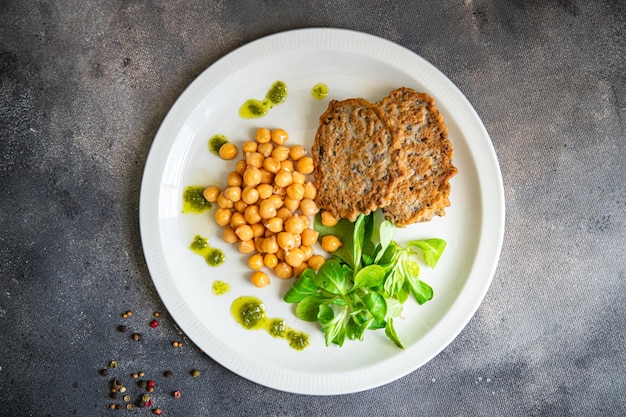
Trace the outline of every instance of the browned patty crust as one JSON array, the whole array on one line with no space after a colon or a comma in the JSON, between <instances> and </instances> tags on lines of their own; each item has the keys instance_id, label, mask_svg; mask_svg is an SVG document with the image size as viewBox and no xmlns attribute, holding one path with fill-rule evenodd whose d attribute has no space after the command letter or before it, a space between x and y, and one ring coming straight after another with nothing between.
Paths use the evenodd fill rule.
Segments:
<instances>
[{"instance_id":1,"label":"browned patty crust","mask_svg":"<svg viewBox=\"0 0 626 417\"><path fill-rule=\"evenodd\" d=\"M320 123L312 149L315 169L314 174L318 190L316 200L318 206L333 213L336 217L345 218L354 221L360 212L366 214L390 203L395 185L406 176L406 169L401 162L404 158L397 129L381 108L364 99L357 98L340 101L332 100L327 109L320 117Z\"/></svg>"}]
</instances>

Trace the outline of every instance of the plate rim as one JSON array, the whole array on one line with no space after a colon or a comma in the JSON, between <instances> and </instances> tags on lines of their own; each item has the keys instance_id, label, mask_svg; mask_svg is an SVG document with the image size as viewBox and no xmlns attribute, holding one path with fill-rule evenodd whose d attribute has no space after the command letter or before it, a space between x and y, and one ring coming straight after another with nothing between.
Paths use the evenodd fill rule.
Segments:
<instances>
[{"instance_id":1,"label":"plate rim","mask_svg":"<svg viewBox=\"0 0 626 417\"><path fill-rule=\"evenodd\" d=\"M478 269L489 278L479 281L481 285L471 289L474 297L463 302L464 319L456 321L453 331L447 330L439 346L419 361L403 370L380 376L379 365L332 376L340 381L335 381L330 388L324 381L325 376L309 376L306 384L302 384L303 374L273 368L267 364L255 363L256 371L253 375L248 372L251 365L250 359L223 354L224 344L216 337L208 334L214 349L205 353L221 365L242 377L264 386L287 392L311 395L339 395L369 390L394 381L416 370L442 351L456 338L475 314L489 289L499 261L504 237L505 217L504 187L498 159L490 137L475 109L455 84L433 65L414 52L389 40L368 33L336 28L304 28L279 32L256 39L237 48L220 58L204 70L188 85L169 110L162 121L150 147L143 172L139 200L139 223L142 248L150 276L160 297L171 316L190 339L195 343L205 326L192 314L178 291L167 279L170 275L161 246L161 233L159 229L158 198L164 166L175 138L164 136L164 132L183 124L190 111L198 105L197 101L206 94L206 89L216 85L244 62L248 64L276 53L312 47L324 49L359 51L375 59L383 59L394 53L401 59L418 63L438 80L437 88L456 96L472 129L486 140L472 145L472 152L480 152L482 166L488 165L493 176L485 179L484 170L477 169L480 186L495 192L490 195L490 205L482 204L481 242L488 233L492 238L489 242L491 259L479 259L478 254L469 274ZM161 177L149 174L161 171ZM450 308L459 307L456 301Z\"/></svg>"}]
</instances>

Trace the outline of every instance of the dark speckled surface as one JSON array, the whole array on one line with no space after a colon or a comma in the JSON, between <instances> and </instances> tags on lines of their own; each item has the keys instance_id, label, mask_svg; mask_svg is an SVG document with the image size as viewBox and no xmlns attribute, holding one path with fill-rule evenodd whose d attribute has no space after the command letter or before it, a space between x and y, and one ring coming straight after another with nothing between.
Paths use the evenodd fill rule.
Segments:
<instances>
[{"instance_id":1,"label":"dark speckled surface","mask_svg":"<svg viewBox=\"0 0 626 417\"><path fill-rule=\"evenodd\" d=\"M158 381L154 401L170 416L311 416L315 415L446 416L626 416L626 126L626 7L624 1L443 1L436 7L426 1L312 1L296 2L3 0L0 5L0 416L56 416L149 415L149 410L108 411L109 378L141 370ZM192 345L169 318L150 280L139 239L138 198L143 167L158 126L175 100L197 75L226 53L256 38L283 30L316 26L349 28L381 36L413 50L438 67L466 94L490 132L502 168L507 206L506 232L500 263L489 292L474 318L454 342L425 366L391 384L362 393L333 397L308 397L273 391L232 374ZM145 327L155 309L162 312L161 326L146 333ZM115 330L125 310L134 310L125 334ZM113 358L121 365L104 378L97 373ZM140 344L129 339L136 329L145 335ZM171 348L172 339L185 342L183 349ZM203 372L198 380L188 374L193 368ZM175 374L170 380L160 375L168 368ZM169 394L178 388L184 395L178 400ZM133 399L140 390L128 381Z\"/></svg>"}]
</instances>

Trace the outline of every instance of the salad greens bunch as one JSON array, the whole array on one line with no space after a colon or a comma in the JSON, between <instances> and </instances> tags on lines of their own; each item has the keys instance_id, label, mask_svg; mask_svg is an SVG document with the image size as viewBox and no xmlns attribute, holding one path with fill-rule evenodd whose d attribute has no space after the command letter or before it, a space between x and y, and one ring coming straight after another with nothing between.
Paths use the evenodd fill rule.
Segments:
<instances>
[{"instance_id":1,"label":"salad greens bunch","mask_svg":"<svg viewBox=\"0 0 626 417\"><path fill-rule=\"evenodd\" d=\"M427 266L434 269L447 243L441 239L414 240L401 247L394 239L396 227L386 219L376 225L375 213L367 215L360 214L354 223L342 218L334 227L322 226L319 213L315 219L314 228L320 233L320 237L331 234L336 236L344 243L318 270L308 269L303 272L283 297L287 303L296 303L296 316L304 321L319 322L327 346L333 343L342 346L346 338L363 340L366 330L385 329L386 336L399 347L404 348L394 328L394 319L400 317L404 303L411 294L420 305L433 298L433 289L418 278L420 269L415 256L420 253Z\"/></svg>"}]
</instances>

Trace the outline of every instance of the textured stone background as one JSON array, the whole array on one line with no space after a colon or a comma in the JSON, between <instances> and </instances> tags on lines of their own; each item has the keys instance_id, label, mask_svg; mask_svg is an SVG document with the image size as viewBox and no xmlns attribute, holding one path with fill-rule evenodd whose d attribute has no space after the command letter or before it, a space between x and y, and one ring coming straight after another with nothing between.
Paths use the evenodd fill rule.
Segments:
<instances>
[{"instance_id":1,"label":"textured stone background","mask_svg":"<svg viewBox=\"0 0 626 417\"><path fill-rule=\"evenodd\" d=\"M168 416L257 415L269 416L356 415L405 416L622 416L626 414L626 128L626 5L622 0L471 1L390 1L269 1L1 0L0 9L0 416L108 416L107 379L97 374L110 358L123 359L129 368L158 372L169 367L180 377L164 381L156 398ZM438 67L467 95L489 130L502 167L507 204L506 234L500 263L491 288L473 320L450 346L422 368L391 384L367 392L335 397L308 397L273 391L234 375L189 344L177 351L168 346L175 337L184 340L161 304L145 267L138 229L138 197L143 166L157 128L176 98L198 74L226 53L256 38L283 30L316 26L350 28L381 36L413 50ZM138 324L156 310L165 312L160 327L146 336L146 343L136 344L115 330L121 312L132 307ZM201 381L184 376L193 367L202 370ZM175 401L167 393L179 388L185 396ZM148 414L148 410L133 410L132 415Z\"/></svg>"}]
</instances>

